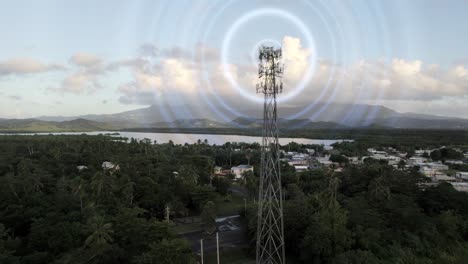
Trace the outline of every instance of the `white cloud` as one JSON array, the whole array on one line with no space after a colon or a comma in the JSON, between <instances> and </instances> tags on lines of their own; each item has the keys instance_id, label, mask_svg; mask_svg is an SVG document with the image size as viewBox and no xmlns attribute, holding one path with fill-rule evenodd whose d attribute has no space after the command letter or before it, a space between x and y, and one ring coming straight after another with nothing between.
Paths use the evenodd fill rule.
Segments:
<instances>
[{"instance_id":1,"label":"white cloud","mask_svg":"<svg viewBox=\"0 0 468 264\"><path fill-rule=\"evenodd\" d=\"M452 69L444 70L436 64L426 64L419 60L407 60L400 58L394 58L388 62L382 59L376 60L363 60L350 65L337 65L325 60L318 61L313 76L302 92L288 102L295 105L309 104L320 97L320 101L355 103L370 103L383 100L402 100L423 101L436 100L445 97L454 97L468 94L468 70L463 66L457 66ZM227 101L239 100L237 88L232 86L225 76L230 75L235 82L250 95L255 96L255 85L258 81L256 65L244 64L232 64L223 66L219 61L219 54L215 49L199 44L192 55L188 50L177 48L161 51L161 56L156 60L152 61L140 58L121 63L134 69L134 81L121 85L119 89L124 95L121 101L128 103L136 103L143 102L148 105L149 100L164 94L175 94L180 97L190 98L201 93L215 93ZM311 61L315 60L313 51L301 45L301 39L287 36L282 40L283 58L285 66L284 79L284 94L288 93L299 83L310 66ZM212 59L207 63L200 63L201 54Z\"/></svg>"},{"instance_id":2,"label":"white cloud","mask_svg":"<svg viewBox=\"0 0 468 264\"><path fill-rule=\"evenodd\" d=\"M1 62L0 63L0 76L4 75L15 74L26 74L46 72L53 71L62 70L65 68L61 65L55 64L45 64L39 61L32 58L23 57L21 58L14 58Z\"/></svg>"},{"instance_id":3,"label":"white cloud","mask_svg":"<svg viewBox=\"0 0 468 264\"><path fill-rule=\"evenodd\" d=\"M197 68L195 68L193 62L187 61L183 59L169 58L165 58L160 61L158 65L152 65L150 61L146 61L144 65L133 66L134 74L134 81L123 84L119 87L119 91L125 95L120 98L121 102L129 104L151 104L155 96L160 96L162 93L167 94L178 94L183 96L187 96L191 94L196 93L199 86L199 73Z\"/></svg>"},{"instance_id":4,"label":"white cloud","mask_svg":"<svg viewBox=\"0 0 468 264\"><path fill-rule=\"evenodd\" d=\"M96 55L88 53L81 52L75 54L70 58L70 62L76 65L84 67L95 67L101 64L103 60Z\"/></svg>"},{"instance_id":5,"label":"white cloud","mask_svg":"<svg viewBox=\"0 0 468 264\"><path fill-rule=\"evenodd\" d=\"M299 81L302 79L306 71L309 67L310 56L312 56L311 50L302 47L300 39L287 36L283 38L283 44L282 49L283 59L285 67L284 75L285 77L285 81L291 83Z\"/></svg>"},{"instance_id":6,"label":"white cloud","mask_svg":"<svg viewBox=\"0 0 468 264\"><path fill-rule=\"evenodd\" d=\"M418 74L421 70L422 62L418 60L414 61L406 61L402 59L394 59L393 58L391 67L393 71L397 74L401 76L409 76Z\"/></svg>"},{"instance_id":7,"label":"white cloud","mask_svg":"<svg viewBox=\"0 0 468 264\"><path fill-rule=\"evenodd\" d=\"M91 93L97 89L101 87L96 77L93 75L88 74L84 72L76 72L72 74L65 77L61 84L61 87L59 88L59 92L64 93L70 93L78 95L86 92Z\"/></svg>"},{"instance_id":8,"label":"white cloud","mask_svg":"<svg viewBox=\"0 0 468 264\"><path fill-rule=\"evenodd\" d=\"M70 57L69 62L74 66L68 74L63 79L59 87L53 88L49 88L48 90L62 94L68 93L77 95L94 93L98 89L102 88L99 80L101 76L105 74L108 66L106 66L104 60L96 55L88 53L80 52Z\"/></svg>"}]
</instances>

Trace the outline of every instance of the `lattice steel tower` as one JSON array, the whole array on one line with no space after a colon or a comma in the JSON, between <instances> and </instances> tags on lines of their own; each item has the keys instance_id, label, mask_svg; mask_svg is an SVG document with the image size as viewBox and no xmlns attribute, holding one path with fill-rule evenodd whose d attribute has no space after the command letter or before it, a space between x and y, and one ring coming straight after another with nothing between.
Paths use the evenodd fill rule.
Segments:
<instances>
[{"instance_id":1,"label":"lattice steel tower","mask_svg":"<svg viewBox=\"0 0 468 264\"><path fill-rule=\"evenodd\" d=\"M277 118L277 104L276 100L277 94L282 93L282 79L283 68L281 64L281 49L275 49L272 47L261 47L259 55L259 77L260 81L257 85L257 93L264 93L264 110L263 133L261 160L258 213L256 258L256 262L260 264L285 264L285 256L283 222L283 211L280 166L278 137Z\"/></svg>"}]
</instances>

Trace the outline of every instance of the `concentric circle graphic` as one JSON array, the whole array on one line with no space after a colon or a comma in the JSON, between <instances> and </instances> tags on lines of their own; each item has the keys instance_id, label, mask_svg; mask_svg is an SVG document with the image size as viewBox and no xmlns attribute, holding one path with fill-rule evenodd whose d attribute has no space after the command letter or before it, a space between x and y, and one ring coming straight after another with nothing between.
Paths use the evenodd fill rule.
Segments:
<instances>
[{"instance_id":1,"label":"concentric circle graphic","mask_svg":"<svg viewBox=\"0 0 468 264\"><path fill-rule=\"evenodd\" d=\"M280 9L270 8L264 8L262 9L258 9L245 14L234 22L228 30L224 38L221 50L221 62L223 66L225 77L232 87L236 89L244 98L259 103L263 102L263 98L256 96L252 96L251 91L250 93L237 82L234 79L228 65L230 64L228 58L228 53L231 48L231 43L233 36L239 29L242 25L254 19L257 19L266 16L271 16L281 18L291 22L300 29L302 33L306 38L307 45L311 51L315 54L315 42L311 33L303 22L298 18L290 13ZM278 102L285 102L301 93L309 82L312 77L315 70L316 61L314 56L311 56L312 60L309 61L309 66L300 82L294 87L290 87L287 93L278 98ZM250 86L249 90L253 90Z\"/></svg>"},{"instance_id":2,"label":"concentric circle graphic","mask_svg":"<svg viewBox=\"0 0 468 264\"><path fill-rule=\"evenodd\" d=\"M358 58L367 56L369 36L379 31L385 36L377 35L380 46L386 54L390 50L385 18L380 16L382 7L371 4L360 4L359 8L354 9L326 1L300 1L294 8L281 6L274 4L252 4L253 8L239 8L236 1L228 0L204 5L197 5L197 11L206 10L206 15L200 15L196 23L191 24L178 39L185 45L189 43L199 43L210 45L220 53L216 60L204 53L192 53L193 66L199 69L197 76L199 80L196 98L200 100L196 107L192 107L192 98L182 93L175 99L167 99L173 102L183 103L191 106L180 108L171 104L165 106L166 112L175 117L197 116L198 106L213 119L229 122L238 117L252 117L252 109L262 112L259 105L263 103L263 95L256 94L255 83L258 79L258 63L257 52L262 45L283 46L283 58L285 50L284 37L298 38L302 49L310 51L305 69L302 75L292 81L287 73L284 77L284 93L278 96L278 103L288 110L278 112L282 118L291 119L320 120L325 113L329 113L338 104L342 103L343 95L347 93L348 111L340 117L344 124L359 114L368 119L377 114L377 110L367 111L353 105L367 99L378 100L384 96L383 91L374 88L372 83L373 69L364 67L358 75L347 71L354 67ZM278 31L273 34L263 31L262 25L270 23L272 28L278 27ZM378 25L366 23L361 17L372 17ZM285 71L294 64L284 63ZM349 95L350 85L352 85L352 91Z\"/></svg>"}]
</instances>

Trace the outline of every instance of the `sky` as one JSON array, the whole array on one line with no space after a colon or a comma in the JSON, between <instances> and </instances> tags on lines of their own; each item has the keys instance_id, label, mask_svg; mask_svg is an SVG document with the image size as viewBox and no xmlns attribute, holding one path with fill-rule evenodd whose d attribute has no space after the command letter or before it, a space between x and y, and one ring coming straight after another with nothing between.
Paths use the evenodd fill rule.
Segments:
<instances>
[{"instance_id":1,"label":"sky","mask_svg":"<svg viewBox=\"0 0 468 264\"><path fill-rule=\"evenodd\" d=\"M54 0L32 1L2 1L0 11L0 118L27 118L45 115L75 116L79 115L116 113L155 105L179 118L188 118L208 112L222 121L233 114L242 116L244 108L257 106L261 109L262 97L256 93L258 48L264 44L282 48L284 71L283 79L284 91L279 98L279 106L295 106L309 116L336 103L382 105L398 111L468 118L468 4L467 0L396 0L392 1L306 0L287 1L273 0L167 0L130 1L120 0L86 0L76 1Z\"/></svg>"}]
</instances>

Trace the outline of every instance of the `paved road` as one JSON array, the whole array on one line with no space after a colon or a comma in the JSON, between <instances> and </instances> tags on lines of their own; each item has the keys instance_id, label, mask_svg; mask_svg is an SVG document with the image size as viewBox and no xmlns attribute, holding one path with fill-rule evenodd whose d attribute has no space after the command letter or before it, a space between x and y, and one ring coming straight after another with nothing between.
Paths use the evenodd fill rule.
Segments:
<instances>
[{"instance_id":1,"label":"paved road","mask_svg":"<svg viewBox=\"0 0 468 264\"><path fill-rule=\"evenodd\" d=\"M218 229L220 250L223 248L229 248L248 245L248 240L245 234L245 228L243 227L239 218L234 217L228 220L219 222L217 224ZM203 239L204 253L215 252L216 250L216 234L207 235L200 231L198 232L194 232L181 235L191 242L194 252L200 253L200 239Z\"/></svg>"}]
</instances>

